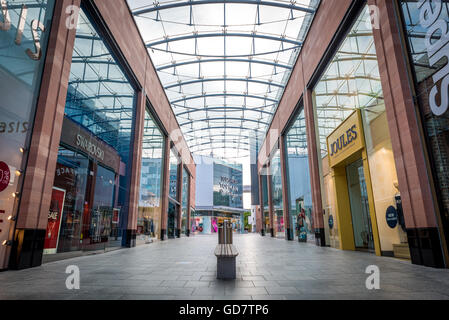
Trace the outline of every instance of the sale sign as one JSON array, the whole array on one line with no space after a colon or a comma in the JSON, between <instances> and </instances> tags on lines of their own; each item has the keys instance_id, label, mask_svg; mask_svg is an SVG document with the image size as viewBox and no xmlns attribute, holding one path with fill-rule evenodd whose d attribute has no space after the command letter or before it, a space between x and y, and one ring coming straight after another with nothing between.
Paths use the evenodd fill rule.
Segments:
<instances>
[{"instance_id":1,"label":"sale sign","mask_svg":"<svg viewBox=\"0 0 449 320\"><path fill-rule=\"evenodd\" d=\"M5 190L8 186L10 182L10 170L8 165L4 162L0 161L0 192Z\"/></svg>"},{"instance_id":2,"label":"sale sign","mask_svg":"<svg viewBox=\"0 0 449 320\"><path fill-rule=\"evenodd\" d=\"M66 191L62 189L57 188L53 187L50 209L48 215L48 221L44 246L44 254L52 254L56 253L57 249L61 224L61 220L63 212Z\"/></svg>"}]
</instances>

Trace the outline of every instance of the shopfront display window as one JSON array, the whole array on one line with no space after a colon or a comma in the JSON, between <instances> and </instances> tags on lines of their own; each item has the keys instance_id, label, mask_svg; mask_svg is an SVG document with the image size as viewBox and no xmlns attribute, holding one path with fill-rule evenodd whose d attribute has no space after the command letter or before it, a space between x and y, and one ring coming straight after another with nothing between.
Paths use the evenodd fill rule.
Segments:
<instances>
[{"instance_id":1,"label":"shopfront display window","mask_svg":"<svg viewBox=\"0 0 449 320\"><path fill-rule=\"evenodd\" d=\"M181 233L185 235L188 233L187 230L188 226L187 224L188 216L187 218L188 212L187 213L188 205L189 190L190 180L190 176L185 168L183 168L182 193L182 206L181 227Z\"/></svg>"},{"instance_id":2,"label":"shopfront display window","mask_svg":"<svg viewBox=\"0 0 449 320\"><path fill-rule=\"evenodd\" d=\"M170 150L169 169L170 182L169 187L169 195L172 199L177 200L178 198L178 173L180 161L176 153L173 149Z\"/></svg>"},{"instance_id":3,"label":"shopfront display window","mask_svg":"<svg viewBox=\"0 0 449 320\"><path fill-rule=\"evenodd\" d=\"M161 219L162 185L163 175L163 165L164 145L165 137L160 130L147 108L145 112L142 153L139 205L137 224L137 237L138 244L143 243L150 242L152 238L160 239Z\"/></svg>"},{"instance_id":4,"label":"shopfront display window","mask_svg":"<svg viewBox=\"0 0 449 320\"><path fill-rule=\"evenodd\" d=\"M281 165L280 150L278 149L275 153L272 159L270 164L270 168L272 188L273 216L273 225L275 236L279 238L285 238L285 226L283 204L283 197L282 178Z\"/></svg>"},{"instance_id":5,"label":"shopfront display window","mask_svg":"<svg viewBox=\"0 0 449 320\"><path fill-rule=\"evenodd\" d=\"M445 0L439 1L428 1L414 2L401 0L399 3L401 10L408 50L415 84L414 88L418 107L420 111L430 157L441 214L442 225L445 230L446 241L449 246L449 102L448 98L449 92L449 32L447 27L449 19L449 1Z\"/></svg>"},{"instance_id":6,"label":"shopfront display window","mask_svg":"<svg viewBox=\"0 0 449 320\"><path fill-rule=\"evenodd\" d=\"M407 236L401 228L389 228L384 215L390 206L396 206L395 198L399 195L396 170L387 120L372 27L370 23L370 10L368 5L357 19L313 91L315 116L318 124L318 142L322 161L321 167L323 190L323 206L329 218L336 222L330 230L330 241L332 246L353 249L359 247L366 249L375 249L378 255L381 251L393 253L395 245L407 244ZM360 165L353 167L354 161Z\"/></svg>"},{"instance_id":7,"label":"shopfront display window","mask_svg":"<svg viewBox=\"0 0 449 320\"><path fill-rule=\"evenodd\" d=\"M264 235L268 235L270 231L270 222L269 209L268 188L268 175L261 174L261 178L262 198L262 226Z\"/></svg>"},{"instance_id":8,"label":"shopfront display window","mask_svg":"<svg viewBox=\"0 0 449 320\"><path fill-rule=\"evenodd\" d=\"M14 227L7 216L16 214L18 201L14 194L21 191L21 182L20 175L26 165L28 144L30 140L34 116L47 49L47 44L50 32L55 0L11 0L3 3L0 15L2 26L0 33L0 149L0 243L9 239L9 229ZM0 246L0 270L7 267L6 246ZM22 10L23 6L28 6L27 10ZM21 27L20 21L25 22Z\"/></svg>"},{"instance_id":9,"label":"shopfront display window","mask_svg":"<svg viewBox=\"0 0 449 320\"><path fill-rule=\"evenodd\" d=\"M285 144L287 159L286 164L287 172L289 208L290 230L293 239L303 242L315 242L315 232L312 211L312 202L307 142L306 129L306 125L303 107L285 136Z\"/></svg>"},{"instance_id":10,"label":"shopfront display window","mask_svg":"<svg viewBox=\"0 0 449 320\"><path fill-rule=\"evenodd\" d=\"M45 247L44 252L49 253L84 250L104 250L110 247L120 247L123 241L122 237L127 228L127 216L129 185L128 179L135 99L135 91L97 29L85 11L81 9L75 40L66 101L52 200L55 210L63 203L62 215L57 248ZM55 223L50 214L48 227ZM47 233L47 237L55 237L55 232Z\"/></svg>"}]
</instances>

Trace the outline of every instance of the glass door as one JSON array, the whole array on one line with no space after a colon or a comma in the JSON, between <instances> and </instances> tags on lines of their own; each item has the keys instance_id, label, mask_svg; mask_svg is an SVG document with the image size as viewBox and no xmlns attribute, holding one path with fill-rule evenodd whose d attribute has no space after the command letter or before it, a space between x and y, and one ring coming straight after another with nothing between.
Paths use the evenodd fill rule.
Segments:
<instances>
[{"instance_id":1,"label":"glass door","mask_svg":"<svg viewBox=\"0 0 449 320\"><path fill-rule=\"evenodd\" d=\"M176 204L171 201L169 201L168 213L167 232L169 240L170 238L172 239L176 237L177 223L177 204Z\"/></svg>"},{"instance_id":2,"label":"glass door","mask_svg":"<svg viewBox=\"0 0 449 320\"><path fill-rule=\"evenodd\" d=\"M347 166L346 170L349 195L352 219L353 228L355 245L356 249L362 249L371 251L374 250L374 243L371 223L367 190L362 158L361 159Z\"/></svg>"}]
</instances>

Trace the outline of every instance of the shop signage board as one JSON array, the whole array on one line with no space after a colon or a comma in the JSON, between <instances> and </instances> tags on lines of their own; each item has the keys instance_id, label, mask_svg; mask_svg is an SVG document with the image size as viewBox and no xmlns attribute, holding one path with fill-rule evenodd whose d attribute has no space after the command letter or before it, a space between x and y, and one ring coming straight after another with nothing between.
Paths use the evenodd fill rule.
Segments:
<instances>
[{"instance_id":1,"label":"shop signage board","mask_svg":"<svg viewBox=\"0 0 449 320\"><path fill-rule=\"evenodd\" d=\"M66 191L59 188L53 187L50 209L48 215L48 222L46 231L46 235L44 245L44 254L56 254L59 240L59 235L61 226L61 222L63 211Z\"/></svg>"},{"instance_id":2,"label":"shop signage board","mask_svg":"<svg viewBox=\"0 0 449 320\"><path fill-rule=\"evenodd\" d=\"M101 140L92 135L91 133L77 124L73 121L67 118L64 118L62 127L63 129L61 136L61 142L78 150L108 167L113 169L116 173L120 171L120 157L115 149Z\"/></svg>"},{"instance_id":3,"label":"shop signage board","mask_svg":"<svg viewBox=\"0 0 449 320\"><path fill-rule=\"evenodd\" d=\"M420 8L420 23L426 32L424 39L424 48L426 48L430 67L437 68L441 60L445 59L445 65L437 72L432 75L433 85L429 95L429 104L432 111L436 116L440 116L446 113L449 107L449 31L448 24L443 15L443 4L441 0L422 0L417 4Z\"/></svg>"},{"instance_id":4,"label":"shop signage board","mask_svg":"<svg viewBox=\"0 0 449 320\"><path fill-rule=\"evenodd\" d=\"M334 167L339 164L353 154L364 148L364 140L363 129L360 110L357 109L327 137L327 142L329 163L330 167Z\"/></svg>"}]
</instances>

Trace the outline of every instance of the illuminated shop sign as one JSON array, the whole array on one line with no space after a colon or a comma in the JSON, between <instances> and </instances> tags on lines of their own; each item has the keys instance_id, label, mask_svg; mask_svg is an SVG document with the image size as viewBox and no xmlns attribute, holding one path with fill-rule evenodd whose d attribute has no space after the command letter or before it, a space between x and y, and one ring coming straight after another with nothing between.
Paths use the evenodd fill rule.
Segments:
<instances>
[{"instance_id":1,"label":"illuminated shop sign","mask_svg":"<svg viewBox=\"0 0 449 320\"><path fill-rule=\"evenodd\" d=\"M40 21L36 20L32 20L30 25L31 27L31 31L35 48L34 52L30 49L26 49L26 53L30 59L35 60L40 60L42 56L42 52L41 47L38 31L45 32L45 27ZM15 38L15 45L20 46L22 42L22 38L24 31L26 23L26 19L28 14L28 8L24 3L22 6L20 15L18 21L18 26L15 26L17 30ZM7 0L0 0L3 22L0 21L0 31L10 31L11 27L11 21Z\"/></svg>"},{"instance_id":2,"label":"illuminated shop sign","mask_svg":"<svg viewBox=\"0 0 449 320\"><path fill-rule=\"evenodd\" d=\"M327 137L328 154L330 167L334 167L355 153L364 148L364 140L362 123L360 110L356 110L342 123Z\"/></svg>"},{"instance_id":3,"label":"illuminated shop sign","mask_svg":"<svg viewBox=\"0 0 449 320\"><path fill-rule=\"evenodd\" d=\"M420 0L418 6L420 9L420 25L427 30L424 42L428 57L430 67L435 68L438 62L446 56L446 65L432 76L433 84L429 97L429 104L432 112L437 116L441 116L448 110L449 104L449 33L448 24L445 19L440 17L442 12L443 5L441 0ZM435 33L441 33L441 35L435 42ZM439 97L440 104L437 103L437 97ZM440 80L441 82L440 86L437 85Z\"/></svg>"}]
</instances>

